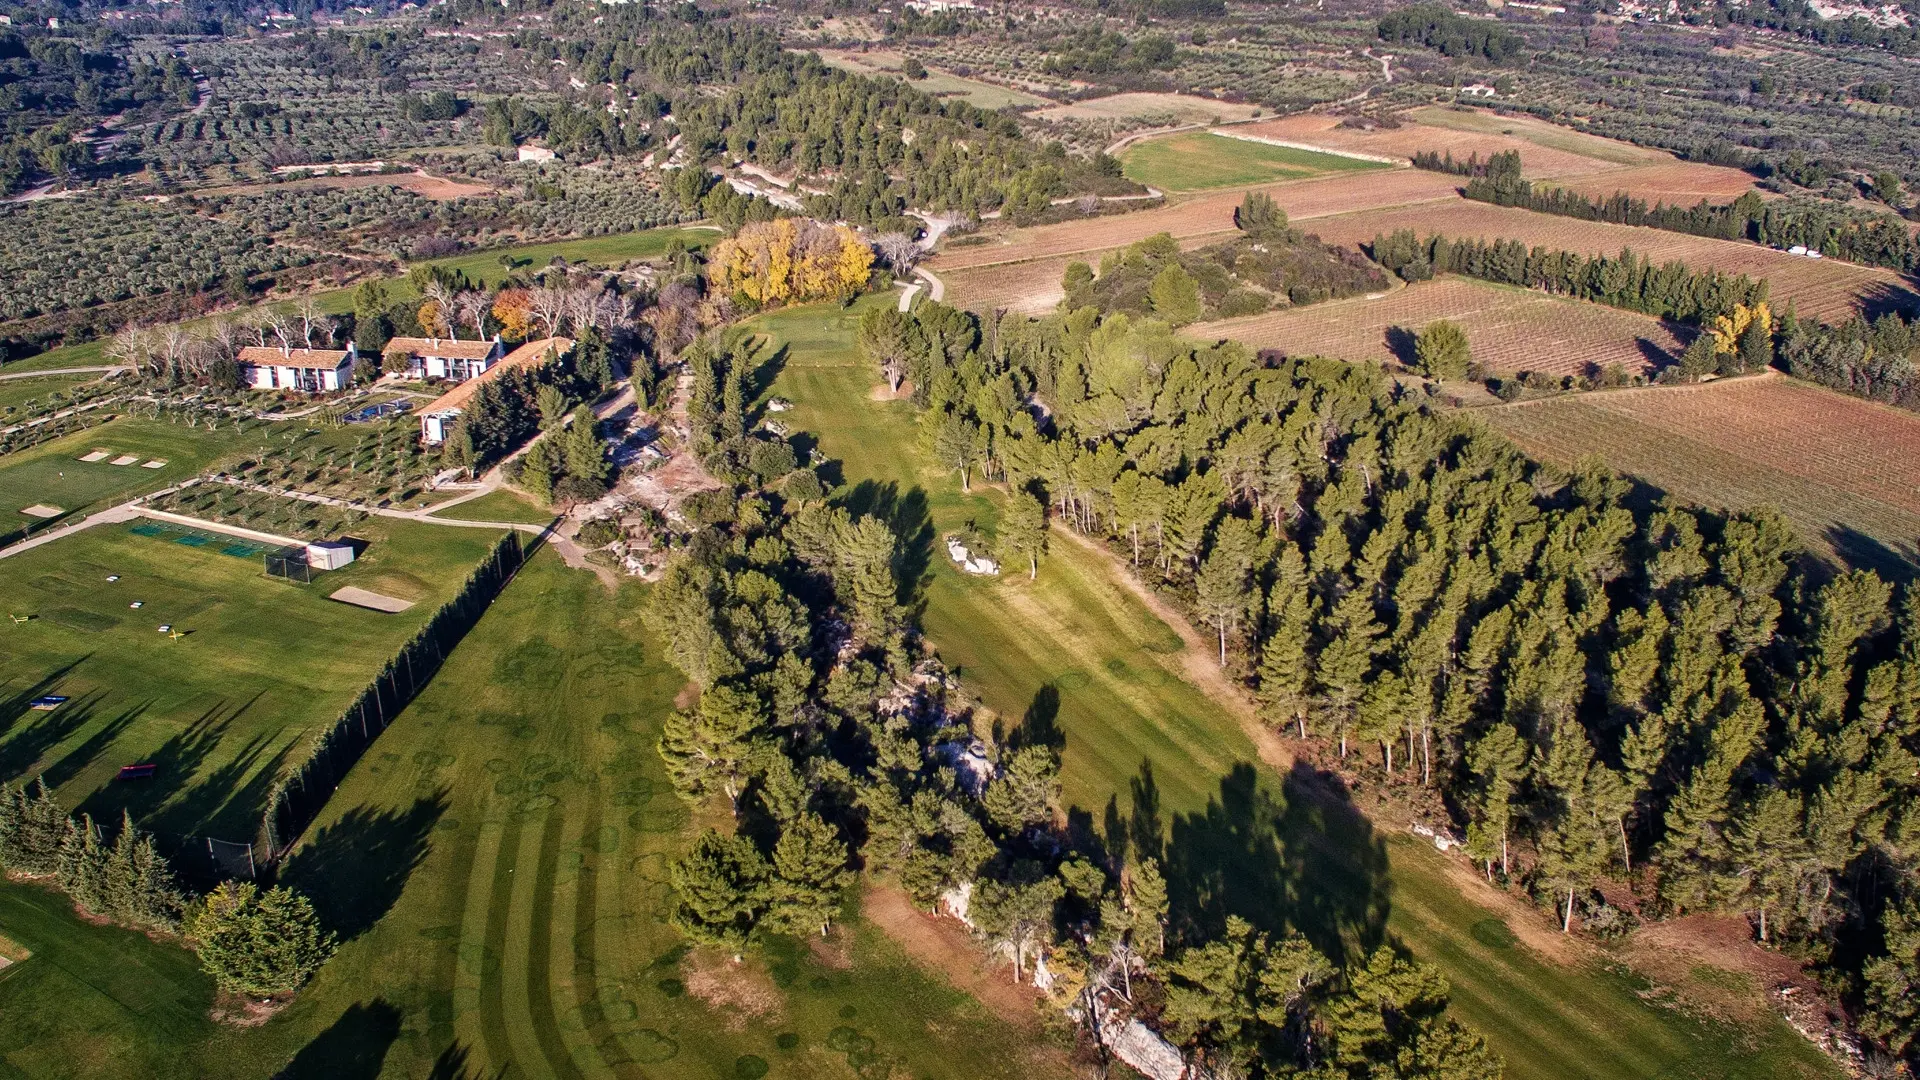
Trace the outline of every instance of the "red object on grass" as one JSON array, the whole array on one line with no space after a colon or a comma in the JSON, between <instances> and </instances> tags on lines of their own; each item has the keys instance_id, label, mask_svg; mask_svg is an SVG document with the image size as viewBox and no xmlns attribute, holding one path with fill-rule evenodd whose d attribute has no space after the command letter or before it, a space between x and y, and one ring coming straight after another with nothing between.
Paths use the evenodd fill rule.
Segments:
<instances>
[{"instance_id":1,"label":"red object on grass","mask_svg":"<svg viewBox=\"0 0 1920 1080\"><path fill-rule=\"evenodd\" d=\"M157 774L157 764L139 764L122 766L116 775L117 780L151 779Z\"/></svg>"}]
</instances>

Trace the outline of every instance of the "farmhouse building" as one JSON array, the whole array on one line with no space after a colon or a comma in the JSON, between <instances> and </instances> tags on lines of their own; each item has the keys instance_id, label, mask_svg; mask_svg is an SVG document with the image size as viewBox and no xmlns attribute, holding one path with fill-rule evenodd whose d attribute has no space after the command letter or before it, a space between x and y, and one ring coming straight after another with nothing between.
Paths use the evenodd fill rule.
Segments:
<instances>
[{"instance_id":1,"label":"farmhouse building","mask_svg":"<svg viewBox=\"0 0 1920 1080\"><path fill-rule=\"evenodd\" d=\"M383 351L385 357L401 356L406 359L409 376L416 379L435 378L460 383L483 374L501 361L506 351L498 334L491 339L464 340L448 338L397 337L389 341Z\"/></svg>"},{"instance_id":2,"label":"farmhouse building","mask_svg":"<svg viewBox=\"0 0 1920 1080\"><path fill-rule=\"evenodd\" d=\"M575 341L564 337L550 337L526 342L477 375L462 382L423 408L420 416L422 441L429 446L440 445L450 436L465 406L483 383L515 368L539 366L570 353Z\"/></svg>"},{"instance_id":3,"label":"farmhouse building","mask_svg":"<svg viewBox=\"0 0 1920 1080\"><path fill-rule=\"evenodd\" d=\"M345 350L330 350L266 346L251 346L240 349L237 356L243 381L253 389L269 390L280 389L311 393L342 390L350 387L352 370L359 357L354 344L349 342Z\"/></svg>"}]
</instances>

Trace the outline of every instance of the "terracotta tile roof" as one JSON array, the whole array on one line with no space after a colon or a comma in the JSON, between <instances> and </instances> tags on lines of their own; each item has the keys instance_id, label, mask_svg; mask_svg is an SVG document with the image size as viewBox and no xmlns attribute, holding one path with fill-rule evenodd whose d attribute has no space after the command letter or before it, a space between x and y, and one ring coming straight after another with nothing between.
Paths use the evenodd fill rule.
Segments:
<instances>
[{"instance_id":1,"label":"terracotta tile roof","mask_svg":"<svg viewBox=\"0 0 1920 1080\"><path fill-rule=\"evenodd\" d=\"M265 366L323 367L330 368L336 367L349 356L345 350L330 350L298 348L284 350L274 346L246 346L238 351L237 358L240 363Z\"/></svg>"},{"instance_id":2,"label":"terracotta tile roof","mask_svg":"<svg viewBox=\"0 0 1920 1080\"><path fill-rule=\"evenodd\" d=\"M492 339L478 340L434 339L418 337L397 337L390 340L383 349L383 355L398 353L410 355L475 360L483 359L492 354L495 344Z\"/></svg>"},{"instance_id":3,"label":"terracotta tile roof","mask_svg":"<svg viewBox=\"0 0 1920 1080\"><path fill-rule=\"evenodd\" d=\"M566 337L552 337L530 341L514 349L484 373L464 381L421 409L418 416L449 409L459 409L477 392L481 384L503 375L506 371L522 367L538 366L567 353L574 347L574 340Z\"/></svg>"}]
</instances>

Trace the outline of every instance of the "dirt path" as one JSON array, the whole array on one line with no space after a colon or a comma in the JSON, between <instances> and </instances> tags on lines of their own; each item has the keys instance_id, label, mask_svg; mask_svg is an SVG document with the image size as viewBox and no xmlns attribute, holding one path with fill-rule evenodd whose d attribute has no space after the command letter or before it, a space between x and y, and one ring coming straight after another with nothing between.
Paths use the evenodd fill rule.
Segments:
<instances>
[{"instance_id":1,"label":"dirt path","mask_svg":"<svg viewBox=\"0 0 1920 1080\"><path fill-rule=\"evenodd\" d=\"M971 995L999 1019L1023 1029L1036 1030L1041 1025L1044 996L1032 987L1013 983L1011 965L991 964L958 920L921 911L897 887L872 885L862 893L862 915L908 953L925 971L946 979L956 988Z\"/></svg>"},{"instance_id":2,"label":"dirt path","mask_svg":"<svg viewBox=\"0 0 1920 1080\"><path fill-rule=\"evenodd\" d=\"M1180 654L1181 670L1186 679L1234 716L1267 765L1283 773L1292 767L1296 758L1285 739L1261 721L1245 689L1233 681L1215 662L1216 643L1196 630L1185 617L1144 585L1112 551L1056 522L1054 534L1095 555L1107 566L1115 582L1179 635L1184 647Z\"/></svg>"}]
</instances>

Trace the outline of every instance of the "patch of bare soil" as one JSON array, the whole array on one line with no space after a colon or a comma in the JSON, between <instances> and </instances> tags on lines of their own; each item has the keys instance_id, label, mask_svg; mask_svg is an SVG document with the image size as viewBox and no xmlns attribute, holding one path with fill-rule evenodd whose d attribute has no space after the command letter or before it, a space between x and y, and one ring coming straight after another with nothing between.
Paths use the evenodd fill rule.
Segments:
<instances>
[{"instance_id":1,"label":"patch of bare soil","mask_svg":"<svg viewBox=\"0 0 1920 1080\"><path fill-rule=\"evenodd\" d=\"M231 996L223 994L217 999L209 1014L213 1021L235 1027L250 1028L262 1026L293 1001L291 997L260 999L243 996Z\"/></svg>"},{"instance_id":2,"label":"patch of bare soil","mask_svg":"<svg viewBox=\"0 0 1920 1080\"><path fill-rule=\"evenodd\" d=\"M853 963L848 935L843 932L837 932L828 936L810 935L808 939L810 952L814 959L826 967L837 970L850 969Z\"/></svg>"},{"instance_id":3,"label":"patch of bare soil","mask_svg":"<svg viewBox=\"0 0 1920 1080\"><path fill-rule=\"evenodd\" d=\"M910 380L903 380L898 390L889 390L884 382L878 383L873 386L868 395L870 400L885 402L910 399L914 391L914 383Z\"/></svg>"},{"instance_id":4,"label":"patch of bare soil","mask_svg":"<svg viewBox=\"0 0 1920 1080\"><path fill-rule=\"evenodd\" d=\"M1654 982L1677 989L1688 1007L1740 1025L1749 1025L1772 1011L1768 993L1780 987L1794 987L1793 996L1818 997L1819 987L1792 958L1760 947L1745 920L1708 916L1691 916L1644 926L1631 935L1622 949L1622 958Z\"/></svg>"},{"instance_id":5,"label":"patch of bare soil","mask_svg":"<svg viewBox=\"0 0 1920 1080\"><path fill-rule=\"evenodd\" d=\"M744 1031L749 1020L775 1021L781 1016L781 996L769 974L755 962L737 961L718 950L702 947L688 954L681 963L682 976L688 993L719 1012L729 1030Z\"/></svg>"},{"instance_id":6,"label":"patch of bare soil","mask_svg":"<svg viewBox=\"0 0 1920 1080\"><path fill-rule=\"evenodd\" d=\"M862 914L909 954L920 966L947 979L952 985L974 997L999 1019L1024 1028L1038 1027L1044 996L1032 987L1013 983L1011 965L988 965L983 953L958 920L934 915L917 909L903 891L893 887L871 886L862 895Z\"/></svg>"},{"instance_id":7,"label":"patch of bare soil","mask_svg":"<svg viewBox=\"0 0 1920 1080\"><path fill-rule=\"evenodd\" d=\"M698 701L700 694L700 686L695 682L689 680L676 695L673 701L675 708L684 710L692 708Z\"/></svg>"},{"instance_id":8,"label":"patch of bare soil","mask_svg":"<svg viewBox=\"0 0 1920 1080\"><path fill-rule=\"evenodd\" d=\"M1553 963L1567 965L1595 958L1596 951L1586 939L1563 933L1541 910L1519 897L1488 882L1478 870L1458 857L1445 856L1443 860L1447 879L1464 897L1481 906L1495 911L1513 934L1532 951Z\"/></svg>"},{"instance_id":9,"label":"patch of bare soil","mask_svg":"<svg viewBox=\"0 0 1920 1080\"><path fill-rule=\"evenodd\" d=\"M1188 620L1138 580L1112 551L1064 526L1055 526L1054 533L1103 559L1119 584L1180 636L1184 646L1179 657L1185 678L1234 715L1266 764L1283 774L1294 766L1295 755L1281 736L1261 721L1246 691L1225 674L1215 661L1215 643L1195 630Z\"/></svg>"}]
</instances>

